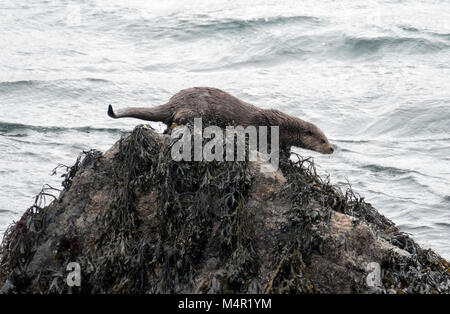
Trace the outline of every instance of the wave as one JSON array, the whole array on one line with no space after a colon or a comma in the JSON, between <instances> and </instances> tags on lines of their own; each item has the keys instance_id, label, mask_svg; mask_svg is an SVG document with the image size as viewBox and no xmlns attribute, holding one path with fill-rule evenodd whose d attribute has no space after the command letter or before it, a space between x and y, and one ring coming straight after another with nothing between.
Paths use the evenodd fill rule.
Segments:
<instances>
[{"instance_id":1,"label":"wave","mask_svg":"<svg viewBox=\"0 0 450 314\"><path fill-rule=\"evenodd\" d=\"M442 222L435 222L434 225L437 226L441 227L450 228L450 223Z\"/></svg>"},{"instance_id":2,"label":"wave","mask_svg":"<svg viewBox=\"0 0 450 314\"><path fill-rule=\"evenodd\" d=\"M416 136L423 137L429 135L428 141L448 140L448 127L450 119L450 108L444 103L440 101L432 101L403 106L386 112L367 125L365 129L361 131L364 134L379 136L380 135L387 135L399 137L407 137ZM436 139L436 134L440 134L438 139Z\"/></svg>"},{"instance_id":3,"label":"wave","mask_svg":"<svg viewBox=\"0 0 450 314\"><path fill-rule=\"evenodd\" d=\"M167 37L181 40L186 39L201 38L219 34L225 34L236 33L241 34L246 31L253 31L260 30L267 27L287 25L292 24L321 24L321 19L311 16L280 16L250 19L227 19L215 20L203 15L201 19L178 19L175 25L161 27L152 25L150 29L145 23L131 24L127 26L128 30L136 31L149 31L153 33L154 38ZM171 21L166 20L157 22L158 25L167 25Z\"/></svg>"},{"instance_id":4,"label":"wave","mask_svg":"<svg viewBox=\"0 0 450 314\"><path fill-rule=\"evenodd\" d=\"M347 52L351 55L356 57L376 54L381 51L386 52L390 52L412 54L420 54L431 53L448 49L450 45L440 41L435 41L425 38L403 37L381 36L372 38L364 37L347 37L343 39L342 44L337 47L339 51Z\"/></svg>"},{"instance_id":5,"label":"wave","mask_svg":"<svg viewBox=\"0 0 450 314\"><path fill-rule=\"evenodd\" d=\"M427 173L423 173L419 171L410 169L405 169L387 166L383 166L375 164L370 164L366 165L362 165L360 169L367 169L374 173L380 173L386 179L386 175L392 177L393 180L410 186L414 184L423 189L437 196L441 197L440 194L433 190L431 186L423 182L423 178L428 178L439 179L438 177L431 175Z\"/></svg>"},{"instance_id":6,"label":"wave","mask_svg":"<svg viewBox=\"0 0 450 314\"><path fill-rule=\"evenodd\" d=\"M414 170L404 169L393 167L377 165L378 164L370 164L366 165L362 165L361 168L370 170L374 172L383 172L394 176L399 175L403 175L412 173L416 173L422 175L421 173Z\"/></svg>"},{"instance_id":7,"label":"wave","mask_svg":"<svg viewBox=\"0 0 450 314\"><path fill-rule=\"evenodd\" d=\"M283 38L268 33L264 39L258 38L252 46L247 48L243 51L241 46L234 47L227 56L215 61L211 66L201 67L192 69L193 72L207 72L221 70L236 69L248 67L269 67L291 61L304 60L311 58L327 59L329 58L342 60L371 58L376 57L382 58L387 54L411 55L436 53L442 51L450 50L450 45L440 41L435 41L423 38L418 38L383 36L370 38L366 37L356 37L338 33L330 33L318 35L302 35L289 38Z\"/></svg>"},{"instance_id":8,"label":"wave","mask_svg":"<svg viewBox=\"0 0 450 314\"><path fill-rule=\"evenodd\" d=\"M70 128L72 127L47 126L37 126L17 123L1 122L0 120L0 134L7 134L9 137L9 133L12 133L20 131L32 131L42 133L57 133L72 132L74 131L83 133L100 132L104 132L116 134L119 133L127 133L124 130L116 128L97 128L88 126L78 127Z\"/></svg>"},{"instance_id":9,"label":"wave","mask_svg":"<svg viewBox=\"0 0 450 314\"><path fill-rule=\"evenodd\" d=\"M17 213L11 210L5 209L0 209L0 214L7 213L17 214Z\"/></svg>"},{"instance_id":10,"label":"wave","mask_svg":"<svg viewBox=\"0 0 450 314\"><path fill-rule=\"evenodd\" d=\"M47 80L26 80L10 81L6 81L0 82L0 92L4 88L8 89L11 88L19 88L32 86L53 85L57 85L61 83L78 83L82 82L99 83L109 83L110 81L104 79L87 77L88 78L74 79L69 79Z\"/></svg>"},{"instance_id":11,"label":"wave","mask_svg":"<svg viewBox=\"0 0 450 314\"><path fill-rule=\"evenodd\" d=\"M330 138L331 142L336 142L356 144L364 144L373 143L378 144L393 143L397 144L398 143L424 143L431 142L450 141L450 137L445 137L437 136L439 137L420 138L408 139L408 138L392 140L383 138L384 139L338 139Z\"/></svg>"},{"instance_id":12,"label":"wave","mask_svg":"<svg viewBox=\"0 0 450 314\"><path fill-rule=\"evenodd\" d=\"M424 29L420 29L412 26L402 25L397 26L402 30L410 33L417 34L422 34L447 40L450 40L450 33L441 33L428 30Z\"/></svg>"},{"instance_id":13,"label":"wave","mask_svg":"<svg viewBox=\"0 0 450 314\"><path fill-rule=\"evenodd\" d=\"M194 72L204 72L228 70L236 70L249 67L268 67L277 65L292 60L297 60L300 58L305 58L310 52L298 47L291 45L287 46L281 42L278 46L267 47L259 49L254 49L247 54L238 56L243 59L236 61L236 56L225 57L220 60L214 65L210 67L205 67L195 68L190 71Z\"/></svg>"},{"instance_id":14,"label":"wave","mask_svg":"<svg viewBox=\"0 0 450 314\"><path fill-rule=\"evenodd\" d=\"M37 82L41 82L43 81L25 80L21 80L17 81L6 81L0 82L0 87L17 87L26 86L30 86L37 83Z\"/></svg>"},{"instance_id":15,"label":"wave","mask_svg":"<svg viewBox=\"0 0 450 314\"><path fill-rule=\"evenodd\" d=\"M399 180L411 180L424 187L428 187L429 186L418 182L418 176L432 178L436 179L440 179L439 177L431 175L427 173L423 173L419 171L410 169L405 169L388 166L384 166L376 164L368 164L366 165L362 165L361 168L369 170L376 173L380 172L385 173L394 177L398 177Z\"/></svg>"},{"instance_id":16,"label":"wave","mask_svg":"<svg viewBox=\"0 0 450 314\"><path fill-rule=\"evenodd\" d=\"M433 231L434 229L433 227L425 225L418 225L410 223L400 223L396 226L401 230L407 230L416 234L420 232L418 231ZM410 235L411 235L411 233L405 232L406 233Z\"/></svg>"}]
</instances>

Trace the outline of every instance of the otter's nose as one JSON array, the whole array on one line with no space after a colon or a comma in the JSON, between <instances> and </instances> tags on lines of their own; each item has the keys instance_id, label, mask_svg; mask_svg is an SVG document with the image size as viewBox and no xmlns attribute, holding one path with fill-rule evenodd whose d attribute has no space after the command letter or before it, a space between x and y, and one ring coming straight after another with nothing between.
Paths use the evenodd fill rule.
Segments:
<instances>
[{"instance_id":1,"label":"otter's nose","mask_svg":"<svg viewBox=\"0 0 450 314\"><path fill-rule=\"evenodd\" d=\"M333 153L334 151L334 149L331 145L330 147L330 153Z\"/></svg>"}]
</instances>

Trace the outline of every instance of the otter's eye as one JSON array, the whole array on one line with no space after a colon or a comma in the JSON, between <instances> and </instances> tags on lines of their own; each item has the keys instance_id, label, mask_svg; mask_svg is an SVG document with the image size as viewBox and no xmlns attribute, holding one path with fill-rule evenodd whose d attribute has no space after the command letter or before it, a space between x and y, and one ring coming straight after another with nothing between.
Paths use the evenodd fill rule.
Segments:
<instances>
[{"instance_id":1,"label":"otter's eye","mask_svg":"<svg viewBox=\"0 0 450 314\"><path fill-rule=\"evenodd\" d=\"M307 131L307 135L312 136L312 134L313 136L312 131Z\"/></svg>"},{"instance_id":2,"label":"otter's eye","mask_svg":"<svg viewBox=\"0 0 450 314\"><path fill-rule=\"evenodd\" d=\"M321 142L323 144L325 144L325 140L322 139Z\"/></svg>"}]
</instances>

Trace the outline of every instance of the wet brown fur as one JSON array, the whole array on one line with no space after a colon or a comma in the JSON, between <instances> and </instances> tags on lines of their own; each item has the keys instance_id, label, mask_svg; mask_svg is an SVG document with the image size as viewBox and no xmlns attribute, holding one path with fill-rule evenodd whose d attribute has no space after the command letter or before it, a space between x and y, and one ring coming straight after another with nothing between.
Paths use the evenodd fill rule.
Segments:
<instances>
[{"instance_id":1,"label":"wet brown fur","mask_svg":"<svg viewBox=\"0 0 450 314\"><path fill-rule=\"evenodd\" d=\"M109 105L108 115L113 118L131 117L151 121L161 121L169 126L173 123L182 124L194 118L214 119L221 128L230 125L240 125L244 127L251 125L258 126L280 126L280 145L286 149L295 146L316 151L325 154L331 154L334 150L324 133L314 124L272 109L263 109L243 101L217 88L203 87L194 87L182 90L171 97L168 103L154 107L132 107L123 109L116 112Z\"/></svg>"}]
</instances>

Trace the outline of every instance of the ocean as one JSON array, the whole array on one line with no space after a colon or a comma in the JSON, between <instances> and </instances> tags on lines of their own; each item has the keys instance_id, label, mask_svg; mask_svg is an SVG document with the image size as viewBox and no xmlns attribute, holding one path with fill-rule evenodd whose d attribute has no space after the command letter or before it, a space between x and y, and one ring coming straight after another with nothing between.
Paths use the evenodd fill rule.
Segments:
<instances>
[{"instance_id":1,"label":"ocean","mask_svg":"<svg viewBox=\"0 0 450 314\"><path fill-rule=\"evenodd\" d=\"M45 184L59 189L62 179L51 171L59 164L71 166L80 152L93 148L104 151L143 120L129 119L112 120L106 114L108 103L117 108L129 106L154 106L164 103L179 90L195 86L217 87L262 108L274 108L314 123L322 129L336 148L331 156L295 148L303 157L313 156L321 174L345 189L349 182L354 190L425 248L432 248L444 257L450 257L450 1L395 0L343 1L284 0L256 1L111 1L1 0L0 7L0 235L33 204L35 196ZM151 123L161 132L163 124Z\"/></svg>"}]
</instances>

